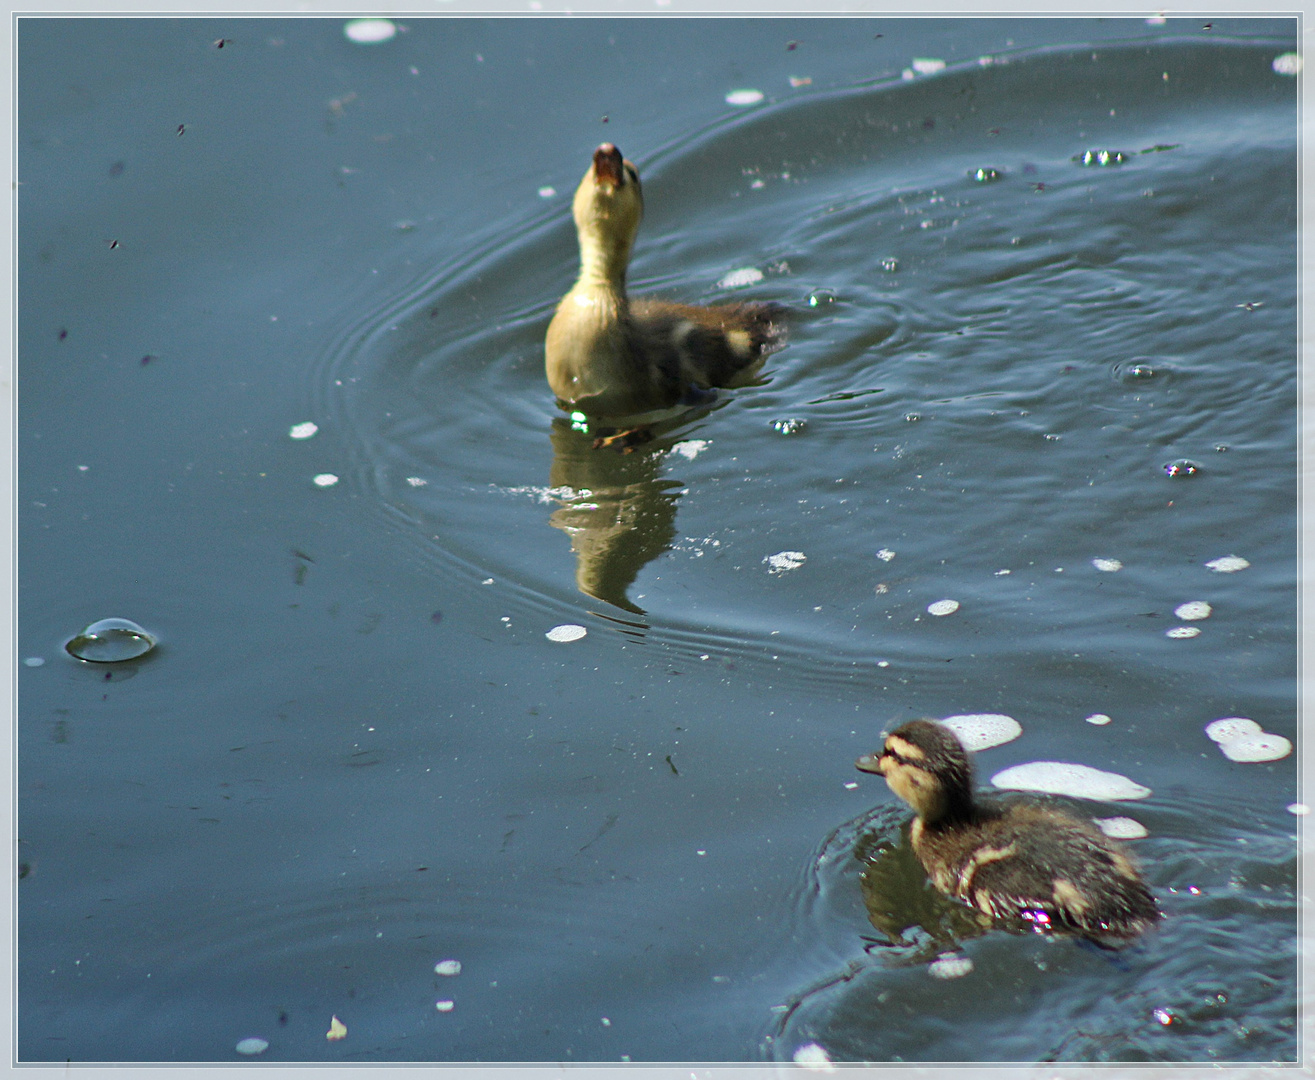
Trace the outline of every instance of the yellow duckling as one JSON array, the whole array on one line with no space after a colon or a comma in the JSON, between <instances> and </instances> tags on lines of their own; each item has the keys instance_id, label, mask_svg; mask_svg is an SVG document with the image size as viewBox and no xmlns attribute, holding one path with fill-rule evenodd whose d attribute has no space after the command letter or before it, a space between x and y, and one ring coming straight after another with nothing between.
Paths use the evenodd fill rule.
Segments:
<instances>
[{"instance_id":1,"label":"yellow duckling","mask_svg":"<svg viewBox=\"0 0 1315 1080\"><path fill-rule=\"evenodd\" d=\"M578 281L561 301L546 334L546 369L548 382L563 406L592 417L638 418L676 406L704 404L716 397L711 388L740 386L751 380L768 354L780 345L782 309L773 304L753 303L702 307L627 298L625 280L632 247L642 217L643 201L638 172L613 144L600 145L572 201L578 236L581 266Z\"/></svg>"},{"instance_id":2,"label":"yellow duckling","mask_svg":"<svg viewBox=\"0 0 1315 1080\"><path fill-rule=\"evenodd\" d=\"M864 756L855 763L860 770L882 774L893 791L913 808L917 816L909 833L913 849L935 888L976 908L991 918L1022 918L1036 929L1069 929L1097 941L1132 939L1161 919L1157 904L1128 855L1091 823L1038 804L1015 801L999 806L981 806L974 800L971 760L958 738L949 728L931 720L915 720L887 735L882 752Z\"/></svg>"}]
</instances>

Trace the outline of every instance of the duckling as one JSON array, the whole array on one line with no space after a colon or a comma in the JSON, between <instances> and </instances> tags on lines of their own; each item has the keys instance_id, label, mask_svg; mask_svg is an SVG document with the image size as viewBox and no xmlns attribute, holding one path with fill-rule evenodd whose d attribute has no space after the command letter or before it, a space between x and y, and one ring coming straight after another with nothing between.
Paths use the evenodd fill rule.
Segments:
<instances>
[{"instance_id":1,"label":"duckling","mask_svg":"<svg viewBox=\"0 0 1315 1080\"><path fill-rule=\"evenodd\" d=\"M983 806L974 799L972 764L955 732L932 720L914 720L888 734L881 752L863 756L855 763L860 770L883 775L891 789L914 809L916 816L910 834L913 849L936 888L994 918L1022 918L1038 930L1068 929L1102 944L1131 940L1153 925L1162 915L1130 857L1093 825L1050 807L1016 801L997 806Z\"/></svg>"},{"instance_id":2,"label":"duckling","mask_svg":"<svg viewBox=\"0 0 1315 1080\"><path fill-rule=\"evenodd\" d=\"M753 378L769 353L781 346L782 310L777 304L749 303L705 307L627 298L625 279L632 248L644 210L639 173L612 143L599 145L572 202L582 264L577 282L561 301L546 333L546 378L562 406L591 417L638 418L675 407L705 404L715 399L714 388L742 386Z\"/></svg>"}]
</instances>

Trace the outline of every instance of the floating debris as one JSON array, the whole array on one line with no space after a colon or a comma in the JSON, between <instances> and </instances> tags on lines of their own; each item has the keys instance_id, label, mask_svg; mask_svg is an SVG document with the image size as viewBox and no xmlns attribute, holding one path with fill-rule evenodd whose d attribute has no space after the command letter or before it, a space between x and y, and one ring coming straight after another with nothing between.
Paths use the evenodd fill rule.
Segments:
<instances>
[{"instance_id":1,"label":"floating debris","mask_svg":"<svg viewBox=\"0 0 1315 1080\"><path fill-rule=\"evenodd\" d=\"M688 460L692 461L703 451L707 449L710 444L709 440L684 440L673 445L670 452L674 454L679 454Z\"/></svg>"},{"instance_id":2,"label":"floating debris","mask_svg":"<svg viewBox=\"0 0 1315 1080\"><path fill-rule=\"evenodd\" d=\"M1188 459L1178 459L1164 466L1165 474L1172 478L1185 478L1197 475L1201 470L1200 464Z\"/></svg>"},{"instance_id":3,"label":"floating debris","mask_svg":"<svg viewBox=\"0 0 1315 1080\"><path fill-rule=\"evenodd\" d=\"M434 970L436 974L443 976L456 976L461 973L462 967L460 960L449 959L438 962L435 966Z\"/></svg>"},{"instance_id":4,"label":"floating debris","mask_svg":"<svg viewBox=\"0 0 1315 1080\"><path fill-rule=\"evenodd\" d=\"M1272 61L1272 68L1278 75L1295 76L1302 70L1303 64L1302 56L1295 52L1287 52L1279 55Z\"/></svg>"},{"instance_id":5,"label":"floating debris","mask_svg":"<svg viewBox=\"0 0 1315 1080\"><path fill-rule=\"evenodd\" d=\"M1095 823L1105 835L1117 839L1135 839L1147 837L1148 832L1144 825L1134 819L1126 817L1094 818Z\"/></svg>"},{"instance_id":6,"label":"floating debris","mask_svg":"<svg viewBox=\"0 0 1315 1080\"><path fill-rule=\"evenodd\" d=\"M943 718L940 722L955 732L967 751L976 752L1012 741L1022 734L1021 725L1012 717L1002 714L960 714Z\"/></svg>"},{"instance_id":7,"label":"floating debris","mask_svg":"<svg viewBox=\"0 0 1315 1080\"><path fill-rule=\"evenodd\" d=\"M235 1049L238 1054L246 1056L256 1056L261 1054L268 1049L269 1044L267 1040L255 1037L251 1037L243 1039L237 1043Z\"/></svg>"},{"instance_id":8,"label":"floating debris","mask_svg":"<svg viewBox=\"0 0 1315 1080\"><path fill-rule=\"evenodd\" d=\"M1109 801L1118 801L1146 798L1152 790L1119 774L1095 769L1084 765L1061 762L1040 761L1018 765L1004 770L991 778L992 786L1007 790L1023 790Z\"/></svg>"},{"instance_id":9,"label":"floating debris","mask_svg":"<svg viewBox=\"0 0 1315 1080\"><path fill-rule=\"evenodd\" d=\"M1109 724L1113 721L1111 717L1102 713L1097 713L1086 717L1085 721L1090 724L1098 726L1104 726Z\"/></svg>"},{"instance_id":10,"label":"floating debris","mask_svg":"<svg viewBox=\"0 0 1315 1080\"><path fill-rule=\"evenodd\" d=\"M1098 166L1102 167L1120 165L1129 160L1129 155L1121 151L1098 150L1089 150L1073 157L1073 161L1084 166Z\"/></svg>"},{"instance_id":11,"label":"floating debris","mask_svg":"<svg viewBox=\"0 0 1315 1080\"><path fill-rule=\"evenodd\" d=\"M928 976L939 979L951 979L963 977L971 972L974 967L973 961L969 957L952 953L944 953L928 965Z\"/></svg>"},{"instance_id":12,"label":"floating debris","mask_svg":"<svg viewBox=\"0 0 1315 1080\"><path fill-rule=\"evenodd\" d=\"M1217 573L1233 573L1248 568L1251 564L1244 558L1233 555L1229 555L1215 559L1205 564L1206 567Z\"/></svg>"},{"instance_id":13,"label":"floating debris","mask_svg":"<svg viewBox=\"0 0 1315 1080\"><path fill-rule=\"evenodd\" d=\"M345 36L354 43L363 44L378 44L392 39L397 34L397 27L390 19L364 18L348 21L343 28Z\"/></svg>"},{"instance_id":14,"label":"floating debris","mask_svg":"<svg viewBox=\"0 0 1315 1080\"><path fill-rule=\"evenodd\" d=\"M926 610L930 614L936 616L946 616L952 614L958 610L960 606L958 601L950 599L943 599L929 605Z\"/></svg>"},{"instance_id":15,"label":"floating debris","mask_svg":"<svg viewBox=\"0 0 1315 1080\"><path fill-rule=\"evenodd\" d=\"M1181 626L1172 628L1165 632L1165 636L1174 639L1188 639L1196 637L1201 633L1200 628L1196 627Z\"/></svg>"},{"instance_id":16,"label":"floating debris","mask_svg":"<svg viewBox=\"0 0 1315 1080\"><path fill-rule=\"evenodd\" d=\"M837 1071L826 1050L817 1043L810 1043L796 1049L793 1055L793 1060L795 1064L809 1071L828 1073L833 1073Z\"/></svg>"},{"instance_id":17,"label":"floating debris","mask_svg":"<svg viewBox=\"0 0 1315 1080\"><path fill-rule=\"evenodd\" d=\"M326 488L336 485L339 481L339 477L331 473L323 473L313 476L313 482L317 487Z\"/></svg>"},{"instance_id":18,"label":"floating debris","mask_svg":"<svg viewBox=\"0 0 1315 1080\"><path fill-rule=\"evenodd\" d=\"M793 435L801 433L805 428L807 424L807 420L800 418L789 418L787 419L780 419L773 421L772 426L773 430L779 434L786 435Z\"/></svg>"},{"instance_id":19,"label":"floating debris","mask_svg":"<svg viewBox=\"0 0 1315 1080\"><path fill-rule=\"evenodd\" d=\"M347 1028L334 1014L331 1018L330 1030L326 1033L327 1040L336 1041L345 1038L347 1034Z\"/></svg>"},{"instance_id":20,"label":"floating debris","mask_svg":"<svg viewBox=\"0 0 1315 1080\"><path fill-rule=\"evenodd\" d=\"M93 663L116 663L141 657L153 649L159 641L155 636L131 620L119 618L107 618L90 624L65 644L66 651L76 658Z\"/></svg>"},{"instance_id":21,"label":"floating debris","mask_svg":"<svg viewBox=\"0 0 1315 1080\"><path fill-rule=\"evenodd\" d=\"M764 95L760 90L746 88L729 91L724 100L732 106L742 107L756 104L764 100Z\"/></svg>"},{"instance_id":22,"label":"floating debris","mask_svg":"<svg viewBox=\"0 0 1315 1080\"><path fill-rule=\"evenodd\" d=\"M775 575L799 568L806 560L805 554L798 551L783 551L766 557L761 561L768 566L768 573Z\"/></svg>"},{"instance_id":23,"label":"floating debris","mask_svg":"<svg viewBox=\"0 0 1315 1080\"><path fill-rule=\"evenodd\" d=\"M728 289L745 287L756 283L762 280L764 276L763 272L757 268L749 267L732 271L721 278L717 283L718 287Z\"/></svg>"},{"instance_id":24,"label":"floating debris","mask_svg":"<svg viewBox=\"0 0 1315 1080\"><path fill-rule=\"evenodd\" d=\"M1209 618L1212 612L1212 606L1206 601L1192 601L1179 605L1174 611L1175 617L1187 621L1195 621Z\"/></svg>"},{"instance_id":25,"label":"floating debris","mask_svg":"<svg viewBox=\"0 0 1315 1080\"><path fill-rule=\"evenodd\" d=\"M307 421L293 425L288 432L291 439L298 440L302 440L310 438L318 432L318 427L315 423Z\"/></svg>"},{"instance_id":26,"label":"floating debris","mask_svg":"<svg viewBox=\"0 0 1315 1080\"><path fill-rule=\"evenodd\" d=\"M576 624L561 624L547 631L545 636L551 641L561 643L573 642L584 638L587 634L587 629L583 626Z\"/></svg>"},{"instance_id":27,"label":"floating debris","mask_svg":"<svg viewBox=\"0 0 1315 1080\"><path fill-rule=\"evenodd\" d=\"M1098 570L1104 572L1116 572L1122 569L1123 565L1121 561L1117 559L1093 558L1091 561L1093 566Z\"/></svg>"}]
</instances>

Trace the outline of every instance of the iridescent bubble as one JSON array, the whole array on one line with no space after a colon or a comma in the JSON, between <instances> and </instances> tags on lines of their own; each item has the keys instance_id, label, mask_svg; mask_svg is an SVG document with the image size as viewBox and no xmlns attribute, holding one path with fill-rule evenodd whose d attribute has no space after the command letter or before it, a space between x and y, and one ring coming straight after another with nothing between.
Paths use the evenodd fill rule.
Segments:
<instances>
[{"instance_id":1,"label":"iridescent bubble","mask_svg":"<svg viewBox=\"0 0 1315 1080\"><path fill-rule=\"evenodd\" d=\"M1178 459L1164 466L1166 475L1172 478L1183 478L1195 476L1201 471L1200 465L1189 459Z\"/></svg>"},{"instance_id":2,"label":"iridescent bubble","mask_svg":"<svg viewBox=\"0 0 1315 1080\"><path fill-rule=\"evenodd\" d=\"M131 620L119 618L108 618L90 624L65 644L66 650L76 658L95 663L115 663L142 657L156 646L158 639L142 627Z\"/></svg>"}]
</instances>

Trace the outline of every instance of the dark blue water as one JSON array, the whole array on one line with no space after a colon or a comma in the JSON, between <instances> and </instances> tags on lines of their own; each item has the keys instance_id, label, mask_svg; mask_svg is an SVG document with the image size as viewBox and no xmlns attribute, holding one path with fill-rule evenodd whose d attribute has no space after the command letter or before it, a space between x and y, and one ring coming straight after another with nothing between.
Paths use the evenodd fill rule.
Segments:
<instances>
[{"instance_id":1,"label":"dark blue water","mask_svg":"<svg viewBox=\"0 0 1315 1080\"><path fill-rule=\"evenodd\" d=\"M1291 20L1129 21L409 20L389 43L353 45L339 21L21 20L18 29L18 1057L23 1060L234 1061L237 1040L258 1035L273 1061L787 1060L813 1042L836 1060L1292 1061L1297 1052L1298 760L1235 764L1202 734L1210 720L1239 715L1297 741L1297 81L1272 65L1297 45ZM1168 918L1119 957L1001 930L951 941L975 968L957 981L929 977L926 939L891 945L866 908L862 854L896 843L903 815L884 786L851 766L894 721L964 712L1007 712L1023 737L980 755L983 777L1023 760L1060 759L1123 773L1154 791L1137 804L1075 803L1083 813L1134 816L1150 835L1132 843ZM643 172L647 207L630 288L693 303L751 296L791 308L791 339L758 387L734 392L630 456L595 451L556 409L542 374L542 332L576 265L568 197L600 140L614 140ZM145 660L106 669L73 661L62 642L103 616L132 617L162 640ZM1167 637L1188 600L1213 606L1193 638ZM544 633L569 622L589 636L559 645ZM1087 150L1120 152L1121 164L1082 165ZM728 106L734 89L761 89L760 105ZM1204 566L1228 554L1250 562L1234 574ZM740 289L718 283L747 268L762 278Z\"/></svg>"}]
</instances>

